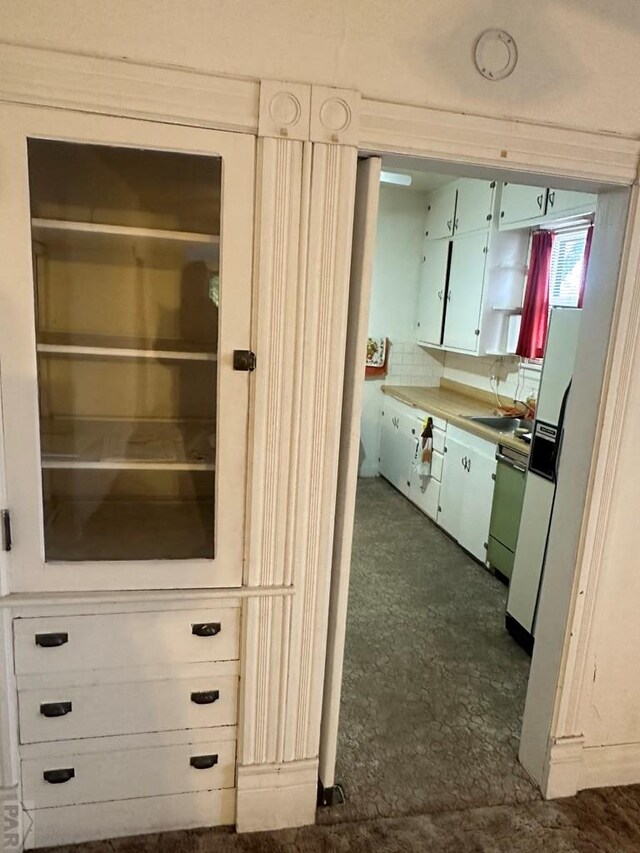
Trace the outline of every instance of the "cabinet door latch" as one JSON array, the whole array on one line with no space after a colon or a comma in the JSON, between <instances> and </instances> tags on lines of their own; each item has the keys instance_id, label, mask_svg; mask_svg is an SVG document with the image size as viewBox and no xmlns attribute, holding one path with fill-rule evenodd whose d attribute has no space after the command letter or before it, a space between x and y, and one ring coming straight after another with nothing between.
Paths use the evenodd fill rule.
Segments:
<instances>
[{"instance_id":1,"label":"cabinet door latch","mask_svg":"<svg viewBox=\"0 0 640 853\"><path fill-rule=\"evenodd\" d=\"M12 538L11 525L10 510L5 509L0 511L0 533L2 550L7 552L11 551L12 545Z\"/></svg>"},{"instance_id":2,"label":"cabinet door latch","mask_svg":"<svg viewBox=\"0 0 640 853\"><path fill-rule=\"evenodd\" d=\"M255 353L249 350L234 350L233 355L233 369L236 371L244 371L251 372L255 370L257 361Z\"/></svg>"}]
</instances>

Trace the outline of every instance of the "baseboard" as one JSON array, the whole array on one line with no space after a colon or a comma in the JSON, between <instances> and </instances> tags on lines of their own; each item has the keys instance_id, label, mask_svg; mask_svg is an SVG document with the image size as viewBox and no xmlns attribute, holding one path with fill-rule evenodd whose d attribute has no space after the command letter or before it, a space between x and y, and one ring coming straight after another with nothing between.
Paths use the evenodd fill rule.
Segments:
<instances>
[{"instance_id":1,"label":"baseboard","mask_svg":"<svg viewBox=\"0 0 640 853\"><path fill-rule=\"evenodd\" d=\"M0 849L5 853L21 853L28 844L28 839L32 832L32 823L30 815L26 813L17 787L10 788L0 788Z\"/></svg>"},{"instance_id":2,"label":"baseboard","mask_svg":"<svg viewBox=\"0 0 640 853\"><path fill-rule=\"evenodd\" d=\"M557 738L550 748L548 766L541 787L543 795L546 799L553 799L574 796L583 786L584 737Z\"/></svg>"},{"instance_id":3,"label":"baseboard","mask_svg":"<svg viewBox=\"0 0 640 853\"><path fill-rule=\"evenodd\" d=\"M237 784L238 788L236 826L238 833L280 829L307 825L315 823L317 791L318 759L264 765L247 765L238 767Z\"/></svg>"},{"instance_id":4,"label":"baseboard","mask_svg":"<svg viewBox=\"0 0 640 853\"><path fill-rule=\"evenodd\" d=\"M580 788L589 788L627 785L640 783L640 743L625 744L585 747L584 754Z\"/></svg>"}]
</instances>

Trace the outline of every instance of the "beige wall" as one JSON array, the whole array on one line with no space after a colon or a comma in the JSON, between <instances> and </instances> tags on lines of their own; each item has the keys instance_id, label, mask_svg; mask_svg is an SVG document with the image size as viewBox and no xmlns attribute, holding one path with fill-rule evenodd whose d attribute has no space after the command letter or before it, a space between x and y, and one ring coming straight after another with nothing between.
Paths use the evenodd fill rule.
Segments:
<instances>
[{"instance_id":1,"label":"beige wall","mask_svg":"<svg viewBox=\"0 0 640 853\"><path fill-rule=\"evenodd\" d=\"M304 81L354 88L372 97L487 115L523 118L579 128L640 135L640 98L637 81L640 77L640 4L635 0L453 0L268 0L240 3L229 0L99 0L4 0L0 5L1 40L119 58L243 75ZM474 41L478 34L490 26L508 29L518 43L519 63L512 77L501 83L488 82L475 71L471 60Z\"/></svg>"}]
</instances>

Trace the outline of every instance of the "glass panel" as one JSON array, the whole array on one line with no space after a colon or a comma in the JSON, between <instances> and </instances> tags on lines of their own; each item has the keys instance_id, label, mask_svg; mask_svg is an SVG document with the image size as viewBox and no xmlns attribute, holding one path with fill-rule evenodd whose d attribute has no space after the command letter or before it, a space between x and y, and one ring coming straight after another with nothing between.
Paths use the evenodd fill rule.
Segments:
<instances>
[{"instance_id":1,"label":"glass panel","mask_svg":"<svg viewBox=\"0 0 640 853\"><path fill-rule=\"evenodd\" d=\"M37 140L29 140L29 156L43 488L45 556L50 561L180 559L214 557L214 523L221 162L214 157Z\"/></svg>"}]
</instances>

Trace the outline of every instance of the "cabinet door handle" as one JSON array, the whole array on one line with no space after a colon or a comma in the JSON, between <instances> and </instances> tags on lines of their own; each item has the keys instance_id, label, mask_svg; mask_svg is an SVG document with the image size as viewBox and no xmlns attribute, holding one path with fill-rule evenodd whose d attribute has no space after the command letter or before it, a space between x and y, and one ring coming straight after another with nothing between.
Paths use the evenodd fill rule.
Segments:
<instances>
[{"instance_id":1,"label":"cabinet door handle","mask_svg":"<svg viewBox=\"0 0 640 853\"><path fill-rule=\"evenodd\" d=\"M454 221L454 229L457 230L458 230L459 226L459 220L457 217Z\"/></svg>"},{"instance_id":2,"label":"cabinet door handle","mask_svg":"<svg viewBox=\"0 0 640 853\"><path fill-rule=\"evenodd\" d=\"M542 210L544 198L544 194L540 194L537 198L536 200L540 210Z\"/></svg>"},{"instance_id":3,"label":"cabinet door handle","mask_svg":"<svg viewBox=\"0 0 640 853\"><path fill-rule=\"evenodd\" d=\"M452 221L451 219L447 221L447 230L450 231L452 230Z\"/></svg>"},{"instance_id":4,"label":"cabinet door handle","mask_svg":"<svg viewBox=\"0 0 640 853\"><path fill-rule=\"evenodd\" d=\"M58 702L56 703L45 703L40 705L40 714L48 718L55 718L64 716L72 712L72 702Z\"/></svg>"},{"instance_id":5,"label":"cabinet door handle","mask_svg":"<svg viewBox=\"0 0 640 853\"><path fill-rule=\"evenodd\" d=\"M471 458L467 459L467 472L470 472L471 468Z\"/></svg>"},{"instance_id":6,"label":"cabinet door handle","mask_svg":"<svg viewBox=\"0 0 640 853\"><path fill-rule=\"evenodd\" d=\"M45 771L43 773L43 777L45 781L51 784L60 784L68 782L75 777L75 772L74 768L66 768L62 769L57 769Z\"/></svg>"},{"instance_id":7,"label":"cabinet door handle","mask_svg":"<svg viewBox=\"0 0 640 853\"><path fill-rule=\"evenodd\" d=\"M203 755L190 757L190 766L198 770L212 769L211 768L218 764L218 757L217 753L212 755Z\"/></svg>"},{"instance_id":8,"label":"cabinet door handle","mask_svg":"<svg viewBox=\"0 0 640 853\"><path fill-rule=\"evenodd\" d=\"M452 291L451 290L448 290L447 295L447 300L449 303L451 299Z\"/></svg>"},{"instance_id":9,"label":"cabinet door handle","mask_svg":"<svg viewBox=\"0 0 640 853\"><path fill-rule=\"evenodd\" d=\"M190 697L192 702L199 705L207 705L216 702L219 698L219 690L211 690L213 691L192 692Z\"/></svg>"},{"instance_id":10,"label":"cabinet door handle","mask_svg":"<svg viewBox=\"0 0 640 853\"><path fill-rule=\"evenodd\" d=\"M215 636L221 632L221 624L218 622L211 622L209 623L198 623L192 624L192 634L201 637L210 637Z\"/></svg>"},{"instance_id":11,"label":"cabinet door handle","mask_svg":"<svg viewBox=\"0 0 640 853\"><path fill-rule=\"evenodd\" d=\"M437 294L439 299L442 300L443 296L443 291L441 290L437 292L439 293Z\"/></svg>"},{"instance_id":12,"label":"cabinet door handle","mask_svg":"<svg viewBox=\"0 0 640 853\"><path fill-rule=\"evenodd\" d=\"M550 207L554 206L555 195L555 191L551 190L550 190L548 194L548 203Z\"/></svg>"},{"instance_id":13,"label":"cabinet door handle","mask_svg":"<svg viewBox=\"0 0 640 853\"><path fill-rule=\"evenodd\" d=\"M46 648L58 647L68 643L68 633L64 632L59 632L57 633L44 633L35 635L35 641L36 645Z\"/></svg>"}]
</instances>

